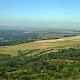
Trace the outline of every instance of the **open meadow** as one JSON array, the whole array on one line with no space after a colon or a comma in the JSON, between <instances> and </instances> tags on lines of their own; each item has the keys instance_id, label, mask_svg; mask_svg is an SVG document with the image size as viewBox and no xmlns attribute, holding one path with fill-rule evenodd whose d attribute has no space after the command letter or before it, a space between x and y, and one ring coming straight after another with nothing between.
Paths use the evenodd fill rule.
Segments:
<instances>
[{"instance_id":1,"label":"open meadow","mask_svg":"<svg viewBox=\"0 0 80 80\"><path fill-rule=\"evenodd\" d=\"M8 46L0 47L0 53L7 54L9 54L13 56L16 56L18 51L21 50L27 50L40 49L44 51L46 49L55 49L52 51L56 51L60 49L64 49L72 47L75 47L80 44L80 36L73 36L75 37L64 38L53 40L47 40L37 41L28 43L18 44L20 45Z\"/></svg>"},{"instance_id":2,"label":"open meadow","mask_svg":"<svg viewBox=\"0 0 80 80\"><path fill-rule=\"evenodd\" d=\"M53 40L47 40L37 41L28 43L18 44L20 45L8 46L4 46L0 47L0 71L1 69L0 76L0 80L43 80L44 77L44 80L80 80L80 36L75 36L73 37L64 38Z\"/></svg>"}]
</instances>

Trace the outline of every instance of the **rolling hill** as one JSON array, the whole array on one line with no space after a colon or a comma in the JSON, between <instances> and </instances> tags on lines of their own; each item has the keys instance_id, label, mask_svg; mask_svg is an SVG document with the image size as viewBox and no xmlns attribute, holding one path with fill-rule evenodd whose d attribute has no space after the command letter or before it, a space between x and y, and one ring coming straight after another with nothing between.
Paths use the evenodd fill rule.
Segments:
<instances>
[{"instance_id":1,"label":"rolling hill","mask_svg":"<svg viewBox=\"0 0 80 80\"><path fill-rule=\"evenodd\" d=\"M62 39L50 40L46 40L38 41L27 43L17 45L13 46L6 46L0 47L0 53L9 54L13 56L16 56L18 51L20 50L24 51L27 50L40 49L42 51L49 49L47 50L52 49L53 49L54 53L56 51L58 51L58 49L64 49L72 47L75 47L79 45L80 43L80 36L72 36L74 37L60 38Z\"/></svg>"},{"instance_id":2,"label":"rolling hill","mask_svg":"<svg viewBox=\"0 0 80 80\"><path fill-rule=\"evenodd\" d=\"M0 54L1 52L0 57L0 80L43 80L44 77L44 80L80 80L80 36L73 36L75 37L61 38L63 39L49 40L39 41L27 43L17 45L13 46L6 46L0 47Z\"/></svg>"}]
</instances>

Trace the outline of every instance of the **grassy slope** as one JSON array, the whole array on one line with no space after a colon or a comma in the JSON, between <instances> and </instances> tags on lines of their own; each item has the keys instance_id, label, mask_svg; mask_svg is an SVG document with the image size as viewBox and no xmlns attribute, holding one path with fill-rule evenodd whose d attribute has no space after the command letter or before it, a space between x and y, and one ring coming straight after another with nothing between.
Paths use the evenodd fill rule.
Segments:
<instances>
[{"instance_id":1,"label":"grassy slope","mask_svg":"<svg viewBox=\"0 0 80 80\"><path fill-rule=\"evenodd\" d=\"M42 58L42 60L44 60L44 62L46 62L48 64L55 64L53 65L57 64L57 65L62 63L63 65L63 61L64 62L68 63L67 62L70 63L75 62L73 60L61 59L50 59L46 57L47 60L45 60L44 59L42 56L45 52L46 55L47 52L46 51L50 49L53 50L50 52L55 51L57 51L55 50L66 48L78 46L75 48L79 48L78 45L80 46L80 39L74 40L75 39L71 40L65 41L49 42L35 42L23 44L13 46L5 47L0 48L0 53L5 53L13 55L11 56L16 56L17 51L20 50L29 50L37 49L37 48L40 50L31 51L33 52L29 51L31 52L26 54L29 54L27 56L31 57L29 58L31 59L32 58L36 58L35 54L36 55L35 53L38 51L38 52L37 56L41 55ZM20 78L19 74L21 74L21 76L23 72L26 76L26 71L28 74L29 69L28 71L26 67L26 69L24 67L24 70L20 68L20 70L18 70L10 72L5 72L9 75L13 74L15 77L16 73ZM65 79L66 78L66 79L67 80L73 80L73 79L74 78L74 80L78 80L80 80L80 78L78 79L78 77L73 77L73 78L71 76L70 79L67 79L67 77L64 77L62 78L64 79L53 79L53 77L49 77L51 78L48 80L65 80ZM29 74L31 78L33 75L33 77L37 77L39 74L41 76L40 73L43 74L45 74L46 73L46 75L49 70L44 71L46 72L41 72L38 74L39 73L36 73L32 72L35 74ZM62 68L64 69L60 70L64 72L67 71L66 74L68 71L66 66ZM69 69L71 67L72 70L73 68L71 65L69 67L69 63L68 65ZM74 75L78 76L75 74L79 74L79 73L73 72ZM20 56L19 59L21 59L25 56ZM33 66L31 65L32 61L31 63L29 62L30 63L27 67L29 67L30 65ZM75 69L74 67L75 71L77 71L77 70L76 66ZM49 71L51 72L51 74L55 72L53 72ZM33 60L34 64L35 62ZM41 65L39 64L38 64L39 66ZM56 75L57 75L57 74L55 71ZM34 56L32 57L29 56ZM40 63L39 61L38 63ZM45 79L47 80L47 78ZM41 80L40 78L39 80Z\"/></svg>"},{"instance_id":2,"label":"grassy slope","mask_svg":"<svg viewBox=\"0 0 80 80\"><path fill-rule=\"evenodd\" d=\"M76 46L80 43L80 39L74 40L74 37L73 40L69 40L65 41L67 40L63 41L51 42L34 42L22 44L13 46L3 47L0 48L0 53L12 54L10 55L15 56L17 55L17 51L20 50L26 50L39 49L43 50L48 49L54 49L54 51L55 51L59 49L67 48ZM65 39L66 39L66 38L65 37Z\"/></svg>"}]
</instances>

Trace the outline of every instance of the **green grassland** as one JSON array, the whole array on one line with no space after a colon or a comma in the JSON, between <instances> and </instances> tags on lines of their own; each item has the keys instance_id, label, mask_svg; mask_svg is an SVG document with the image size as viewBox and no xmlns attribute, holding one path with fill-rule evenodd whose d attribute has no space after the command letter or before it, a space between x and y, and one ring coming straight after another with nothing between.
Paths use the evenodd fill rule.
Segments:
<instances>
[{"instance_id":1,"label":"green grassland","mask_svg":"<svg viewBox=\"0 0 80 80\"><path fill-rule=\"evenodd\" d=\"M22 50L27 50L40 49L44 51L46 49L55 49L52 51L60 50L58 49L62 49L66 48L64 49L77 46L80 42L79 40L72 40L70 41L66 41L52 42L34 42L21 44L17 45L11 46L0 47L0 53L7 54L11 54L9 55L16 56L17 55L17 51Z\"/></svg>"},{"instance_id":2,"label":"green grassland","mask_svg":"<svg viewBox=\"0 0 80 80\"><path fill-rule=\"evenodd\" d=\"M6 46L0 47L0 54L1 52L0 57L0 80L44 80L42 79L47 80L80 80L80 39L75 40L73 39L74 40L69 40L53 42L33 42L21 44L13 46Z\"/></svg>"}]
</instances>

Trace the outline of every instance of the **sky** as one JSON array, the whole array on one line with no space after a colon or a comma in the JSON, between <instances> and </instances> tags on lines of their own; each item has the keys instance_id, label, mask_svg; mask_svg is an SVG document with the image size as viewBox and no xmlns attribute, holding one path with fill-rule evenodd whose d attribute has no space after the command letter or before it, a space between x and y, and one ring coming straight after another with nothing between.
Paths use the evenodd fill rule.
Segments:
<instances>
[{"instance_id":1,"label":"sky","mask_svg":"<svg viewBox=\"0 0 80 80\"><path fill-rule=\"evenodd\" d=\"M0 0L0 26L13 26L20 27L18 26L33 27L65 27L63 28L67 27L71 27L71 28L75 27L79 27L80 25L80 0Z\"/></svg>"}]
</instances>

